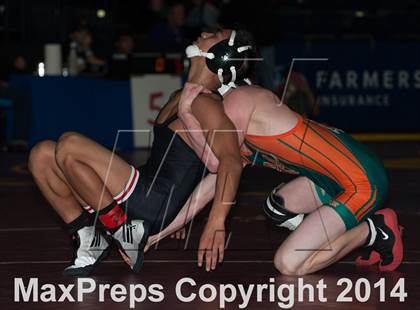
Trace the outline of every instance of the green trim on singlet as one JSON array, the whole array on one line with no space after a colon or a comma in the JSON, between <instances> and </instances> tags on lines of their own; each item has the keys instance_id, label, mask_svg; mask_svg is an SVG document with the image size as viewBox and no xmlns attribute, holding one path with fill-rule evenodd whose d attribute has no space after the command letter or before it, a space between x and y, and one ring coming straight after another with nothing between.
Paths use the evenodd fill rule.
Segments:
<instances>
[{"instance_id":1,"label":"green trim on singlet","mask_svg":"<svg viewBox=\"0 0 420 310\"><path fill-rule=\"evenodd\" d=\"M309 168L306 168L302 166L297 166L301 176L302 175L305 176L312 180L316 184L317 184L326 190L330 195L335 196L344 190L338 183L328 176L313 170ZM286 143L278 139L277 141L290 148L309 159L325 170L328 171L327 169L314 159Z\"/></svg>"},{"instance_id":2,"label":"green trim on singlet","mask_svg":"<svg viewBox=\"0 0 420 310\"><path fill-rule=\"evenodd\" d=\"M369 199L360 207L355 211L354 215L357 216L359 212L363 210L368 204L370 204L374 196L376 190L377 193L377 189L375 185L373 184L370 185L374 187L374 189L373 187L370 193ZM373 205L372 203L372 205L371 208Z\"/></svg>"},{"instance_id":3,"label":"green trim on singlet","mask_svg":"<svg viewBox=\"0 0 420 310\"><path fill-rule=\"evenodd\" d=\"M375 185L378 190L377 196L376 200L380 199L381 203L385 201L388 190L388 179L386 171L384 166L381 160L368 148L364 145L358 142L347 134L343 133L339 136L335 135L355 156L365 169L368 179L370 183Z\"/></svg>"},{"instance_id":4,"label":"green trim on singlet","mask_svg":"<svg viewBox=\"0 0 420 310\"><path fill-rule=\"evenodd\" d=\"M339 202L334 200L333 196L329 195L323 188L316 184L315 185L315 190L317 194L319 199L323 205L333 208L339 215L340 217L343 221L347 230L349 230L354 227L358 224L356 219L355 217L349 209L343 204Z\"/></svg>"},{"instance_id":5,"label":"green trim on singlet","mask_svg":"<svg viewBox=\"0 0 420 310\"><path fill-rule=\"evenodd\" d=\"M325 167L313 158L304 153L303 153L298 149L297 149L289 144L279 139L276 140L290 149L294 150L294 151L308 159L319 166L326 171L329 171ZM302 143L301 145L303 145L303 140ZM306 169L304 170L309 170L307 169Z\"/></svg>"},{"instance_id":6,"label":"green trim on singlet","mask_svg":"<svg viewBox=\"0 0 420 310\"><path fill-rule=\"evenodd\" d=\"M326 204L333 199L333 198L334 197L329 194L321 187L316 184L314 184L315 190L319 199L320 200L322 204Z\"/></svg>"},{"instance_id":7,"label":"green trim on singlet","mask_svg":"<svg viewBox=\"0 0 420 310\"><path fill-rule=\"evenodd\" d=\"M314 133L326 143L336 150L336 151L340 153L358 167L363 170L364 170L363 166L361 166L360 162L354 160L339 148L333 144L323 136L320 132L310 125L310 123L309 122L308 126ZM333 133L335 132L331 132L331 133L337 140L342 141ZM352 153L350 149L345 145L346 150ZM323 127L327 130L329 129L327 128ZM345 133L343 132L342 132L343 134ZM331 131L333 130L328 130Z\"/></svg>"},{"instance_id":8,"label":"green trim on singlet","mask_svg":"<svg viewBox=\"0 0 420 310\"><path fill-rule=\"evenodd\" d=\"M248 141L244 141L252 152L252 154L248 156L243 156L248 162L253 163L258 166L267 166L263 164L267 162L263 157L263 155L273 158L278 158L278 159L284 167L281 167L281 173L285 167L287 172L289 170L296 174L302 176L306 176L323 189L332 197L336 196L343 191L343 188L336 182L329 177L314 170L293 164L282 158L265 150L259 148Z\"/></svg>"},{"instance_id":9,"label":"green trim on singlet","mask_svg":"<svg viewBox=\"0 0 420 310\"><path fill-rule=\"evenodd\" d=\"M353 214L345 205L334 200L334 197L343 192L343 188L335 181L330 177L308 168L287 162L287 158L282 158L265 150L259 148L248 141L246 141L250 148L253 154L246 157L248 161L253 162L257 165L265 166L267 160L263 158L263 155L277 158L284 167L301 175L307 177L315 183L316 194L324 205L332 207L339 215L345 224L347 230L351 229L364 220L374 212L383 207L387 195L388 187L387 175L384 167L381 161L365 146L355 140L343 131L335 131L326 127L349 151L356 159L365 171L372 188L371 194L368 200ZM283 141L277 139L277 141L304 156L321 167L326 170L319 162ZM374 190L376 190L376 198L374 203L370 206L368 210L362 209L371 202L373 198ZM365 213L359 221L355 217L362 212Z\"/></svg>"},{"instance_id":10,"label":"green trim on singlet","mask_svg":"<svg viewBox=\"0 0 420 310\"><path fill-rule=\"evenodd\" d=\"M383 207L387 197L388 189L388 179L385 168L381 160L369 149L364 145L358 142L348 135L343 133L338 137L335 135L355 156L365 169L367 177L372 187L373 191L371 192L371 196L368 202L354 212L356 217L362 213L364 213L363 217L359 220L361 222L377 210ZM373 199L374 190L376 190L376 195L375 202L369 207L369 211L363 208Z\"/></svg>"},{"instance_id":11,"label":"green trim on singlet","mask_svg":"<svg viewBox=\"0 0 420 310\"><path fill-rule=\"evenodd\" d=\"M346 206L346 205L334 200L333 196L332 196L325 191L322 187L316 184L314 184L316 193L317 193L319 199L323 205L333 208L339 215L343 221L347 230L349 230L354 227L358 225L358 222L353 214Z\"/></svg>"},{"instance_id":12,"label":"green trim on singlet","mask_svg":"<svg viewBox=\"0 0 420 310\"><path fill-rule=\"evenodd\" d=\"M370 150L365 146L355 140L350 136L343 132L335 133L337 132L330 131L355 157L362 166L365 171L367 177L372 188L369 199L353 214L345 205L337 202L334 208L343 220L346 226L346 229L351 229L359 223L362 222L373 213L382 208L386 200L388 188L388 183L386 171L380 159ZM374 202L368 209L364 209L364 207L372 202L375 189L376 191L376 197ZM362 212L364 213L363 217L358 220L355 218ZM321 183L317 185L322 187Z\"/></svg>"},{"instance_id":13,"label":"green trim on singlet","mask_svg":"<svg viewBox=\"0 0 420 310\"><path fill-rule=\"evenodd\" d=\"M357 220L353 213L352 213L346 205L337 202L336 206L329 205L332 203L326 205L331 207L336 211L343 221L347 230L349 230L361 223L357 221Z\"/></svg>"}]
</instances>

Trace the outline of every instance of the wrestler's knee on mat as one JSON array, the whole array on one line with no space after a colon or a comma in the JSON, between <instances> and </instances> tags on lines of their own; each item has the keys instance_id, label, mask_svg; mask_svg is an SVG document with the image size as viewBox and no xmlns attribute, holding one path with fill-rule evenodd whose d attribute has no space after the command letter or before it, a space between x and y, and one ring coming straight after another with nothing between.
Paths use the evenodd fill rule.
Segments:
<instances>
[{"instance_id":1,"label":"wrestler's knee on mat","mask_svg":"<svg viewBox=\"0 0 420 310\"><path fill-rule=\"evenodd\" d=\"M275 267L281 274L285 275L294 276L301 275L302 271L301 265L297 262L295 257L293 253L290 253L293 251L290 251L278 250L275 255L274 258L274 263Z\"/></svg>"}]
</instances>

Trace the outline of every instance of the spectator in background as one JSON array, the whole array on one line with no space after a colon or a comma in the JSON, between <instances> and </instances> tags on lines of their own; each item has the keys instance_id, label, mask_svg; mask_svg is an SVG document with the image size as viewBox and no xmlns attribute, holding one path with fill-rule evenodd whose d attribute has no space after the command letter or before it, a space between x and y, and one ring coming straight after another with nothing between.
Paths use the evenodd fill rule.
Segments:
<instances>
[{"instance_id":1,"label":"spectator in background","mask_svg":"<svg viewBox=\"0 0 420 310\"><path fill-rule=\"evenodd\" d=\"M26 58L21 54L16 54L9 62L7 66L0 76L0 99L6 99L12 101L14 126L11 135L12 141L7 141L9 149L24 150L26 149L29 138L29 134L31 121L31 104L28 95L17 89L11 87L9 83L12 75L21 74L29 74L31 70L28 65ZM10 117L10 115L5 114L5 117ZM1 121L3 125L5 122ZM5 128L1 128L2 131Z\"/></svg>"},{"instance_id":2,"label":"spectator in background","mask_svg":"<svg viewBox=\"0 0 420 310\"><path fill-rule=\"evenodd\" d=\"M11 74L25 74L29 73L28 66L25 56L19 55L14 58Z\"/></svg>"},{"instance_id":3,"label":"spectator in background","mask_svg":"<svg viewBox=\"0 0 420 310\"><path fill-rule=\"evenodd\" d=\"M183 3L179 1L176 1L171 3L169 7L165 18L155 25L149 35L149 39L156 48L170 50L179 50L184 48L185 40L185 32L184 28L185 22L185 7Z\"/></svg>"},{"instance_id":4,"label":"spectator in background","mask_svg":"<svg viewBox=\"0 0 420 310\"><path fill-rule=\"evenodd\" d=\"M282 83L278 86L278 90L277 92L280 98L284 97L284 101L291 109L300 114L306 117L314 119L319 115L320 109L318 104L306 78L302 73L295 71L290 72L290 77L288 78L290 67L286 67L283 74L283 79ZM287 81L287 89L285 89Z\"/></svg>"},{"instance_id":5,"label":"spectator in background","mask_svg":"<svg viewBox=\"0 0 420 310\"><path fill-rule=\"evenodd\" d=\"M207 31L213 29L218 26L218 21L220 13L217 7L216 7L210 2L206 0L193 0L193 6L188 14L187 19L187 25L192 31L193 38L195 36L203 31Z\"/></svg>"},{"instance_id":6,"label":"spectator in background","mask_svg":"<svg viewBox=\"0 0 420 310\"><path fill-rule=\"evenodd\" d=\"M70 75L76 75L80 73L99 73L104 70L105 61L95 56L95 55L92 49L92 35L90 31L84 28L80 28L73 31L70 35L71 42L70 45L70 49L68 59L69 65L68 63Z\"/></svg>"},{"instance_id":7,"label":"spectator in background","mask_svg":"<svg viewBox=\"0 0 420 310\"><path fill-rule=\"evenodd\" d=\"M142 16L142 18L138 19L141 27L140 30L142 30L144 34L150 32L152 28L153 27L164 18L165 5L165 1L163 0L149 0L143 11Z\"/></svg>"},{"instance_id":8,"label":"spectator in background","mask_svg":"<svg viewBox=\"0 0 420 310\"><path fill-rule=\"evenodd\" d=\"M112 55L111 59L108 66L108 76L113 79L128 79L131 71L132 55L135 47L135 43L133 37L129 34L121 34L115 43L115 51Z\"/></svg>"},{"instance_id":9,"label":"spectator in background","mask_svg":"<svg viewBox=\"0 0 420 310\"><path fill-rule=\"evenodd\" d=\"M120 35L116 43L115 44L117 53L123 55L128 56L132 54L134 50L134 46L135 46L133 37L129 34L123 34L121 35Z\"/></svg>"}]
</instances>

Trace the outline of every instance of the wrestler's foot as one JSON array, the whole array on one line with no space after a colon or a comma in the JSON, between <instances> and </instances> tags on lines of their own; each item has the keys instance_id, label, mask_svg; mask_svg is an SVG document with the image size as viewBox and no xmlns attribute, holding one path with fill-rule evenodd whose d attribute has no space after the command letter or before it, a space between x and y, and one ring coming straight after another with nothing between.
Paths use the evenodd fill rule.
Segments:
<instances>
[{"instance_id":1,"label":"wrestler's foot","mask_svg":"<svg viewBox=\"0 0 420 310\"><path fill-rule=\"evenodd\" d=\"M364 250L361 255L356 258L355 262L357 266L369 266L374 265L380 262L380 256L378 252L374 250L372 246L367 246ZM400 225L399 227L399 231L401 235L401 237L403 237L403 233L404 227Z\"/></svg>"},{"instance_id":2,"label":"wrestler's foot","mask_svg":"<svg viewBox=\"0 0 420 310\"><path fill-rule=\"evenodd\" d=\"M105 237L100 232L96 231L94 226L87 226L78 230L72 237L75 244L76 251L75 252L75 258L72 265L68 267L63 271L63 275L66 276L85 277L91 274L100 261L101 261L107 256L109 248L109 244Z\"/></svg>"},{"instance_id":3,"label":"wrestler's foot","mask_svg":"<svg viewBox=\"0 0 420 310\"><path fill-rule=\"evenodd\" d=\"M133 271L137 273L141 268L143 263L144 257L144 248L146 244L148 236L148 229L143 220L133 220L127 221L113 234L113 237L116 241L120 252L124 260L130 267Z\"/></svg>"},{"instance_id":4,"label":"wrestler's foot","mask_svg":"<svg viewBox=\"0 0 420 310\"><path fill-rule=\"evenodd\" d=\"M379 253L375 251L372 247L373 246L368 246L370 247L365 248L361 255L356 258L355 263L358 266L369 266L374 265L380 262L380 258Z\"/></svg>"},{"instance_id":5,"label":"wrestler's foot","mask_svg":"<svg viewBox=\"0 0 420 310\"><path fill-rule=\"evenodd\" d=\"M379 253L380 260L379 271L393 271L401 264L403 256L403 245L397 217L396 213L391 209L384 209L375 213L375 215L367 220L373 237L373 241L372 248Z\"/></svg>"}]
</instances>

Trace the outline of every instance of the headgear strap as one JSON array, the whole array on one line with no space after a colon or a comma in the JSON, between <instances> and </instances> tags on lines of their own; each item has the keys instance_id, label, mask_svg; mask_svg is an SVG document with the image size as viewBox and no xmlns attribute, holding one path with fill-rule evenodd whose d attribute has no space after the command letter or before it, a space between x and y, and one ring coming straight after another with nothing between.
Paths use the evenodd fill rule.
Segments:
<instances>
[{"instance_id":1,"label":"headgear strap","mask_svg":"<svg viewBox=\"0 0 420 310\"><path fill-rule=\"evenodd\" d=\"M198 56L205 57L207 66L213 73L217 74L219 80L222 85L218 90L221 95L227 92L229 89L237 87L235 82L238 77L238 69L240 69L245 59L240 54L247 50L253 49L251 45L235 46L236 31L233 29L228 40L224 40L211 47L207 52L202 51L197 45L191 45L187 47L186 52L187 57L190 58ZM225 81L223 73L230 70L230 81Z\"/></svg>"}]
</instances>

